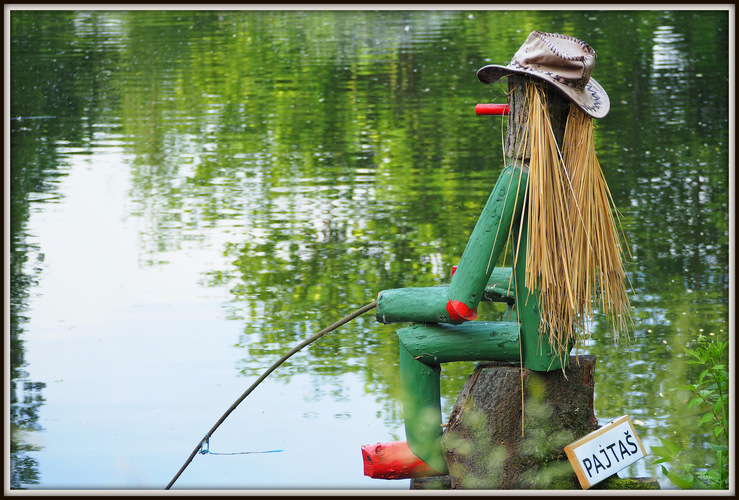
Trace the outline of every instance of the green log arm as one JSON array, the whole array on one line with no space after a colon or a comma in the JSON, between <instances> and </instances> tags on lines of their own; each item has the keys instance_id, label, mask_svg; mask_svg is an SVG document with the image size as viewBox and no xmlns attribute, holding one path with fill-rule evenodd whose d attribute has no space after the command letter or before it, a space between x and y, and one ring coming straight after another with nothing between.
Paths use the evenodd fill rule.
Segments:
<instances>
[{"instance_id":1,"label":"green log arm","mask_svg":"<svg viewBox=\"0 0 739 500\"><path fill-rule=\"evenodd\" d=\"M448 293L449 284L430 287L414 287L385 290L378 293L378 304L376 312L376 317L379 322L387 324L397 322L436 323L457 323L462 320L453 321L447 309ZM511 281L512 268L504 267L493 270L482 295L482 301L506 302L513 305L515 297L515 281Z\"/></svg>"},{"instance_id":2,"label":"green log arm","mask_svg":"<svg viewBox=\"0 0 739 500\"><path fill-rule=\"evenodd\" d=\"M455 315L466 320L476 319L476 310L497 261L508 240L513 221L519 218L522 208L524 196L526 190L527 174L523 169L510 164L501 173L469 239L456 270L451 280L448 292L450 315L456 319Z\"/></svg>"},{"instance_id":3,"label":"green log arm","mask_svg":"<svg viewBox=\"0 0 739 500\"><path fill-rule=\"evenodd\" d=\"M397 322L415 322L424 323L453 322L447 310L447 292L448 286L405 288L385 290L378 293L376 317L379 322L387 324Z\"/></svg>"}]
</instances>

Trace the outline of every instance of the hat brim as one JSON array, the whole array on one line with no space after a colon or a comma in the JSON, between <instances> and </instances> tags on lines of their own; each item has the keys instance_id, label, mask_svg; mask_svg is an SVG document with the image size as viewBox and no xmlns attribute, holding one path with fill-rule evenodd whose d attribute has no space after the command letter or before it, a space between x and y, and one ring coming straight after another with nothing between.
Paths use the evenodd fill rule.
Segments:
<instances>
[{"instance_id":1,"label":"hat brim","mask_svg":"<svg viewBox=\"0 0 739 500\"><path fill-rule=\"evenodd\" d=\"M578 106L587 114L595 118L604 118L610 110L610 102L607 94L600 84L591 77L583 90L570 87L554 79L545 73L513 67L496 65L488 65L478 69L477 76L482 83L493 83L512 74L528 75L542 80L550 84Z\"/></svg>"}]
</instances>

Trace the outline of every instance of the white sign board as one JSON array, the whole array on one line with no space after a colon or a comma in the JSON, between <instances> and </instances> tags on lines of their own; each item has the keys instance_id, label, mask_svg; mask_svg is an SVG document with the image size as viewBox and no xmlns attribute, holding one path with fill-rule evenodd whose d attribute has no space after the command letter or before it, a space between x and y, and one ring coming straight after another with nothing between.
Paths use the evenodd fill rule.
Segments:
<instances>
[{"instance_id":1,"label":"white sign board","mask_svg":"<svg viewBox=\"0 0 739 500\"><path fill-rule=\"evenodd\" d=\"M635 431L629 416L625 415L617 419L569 445L564 448L583 489L587 489L644 457L646 453L642 444Z\"/></svg>"}]
</instances>

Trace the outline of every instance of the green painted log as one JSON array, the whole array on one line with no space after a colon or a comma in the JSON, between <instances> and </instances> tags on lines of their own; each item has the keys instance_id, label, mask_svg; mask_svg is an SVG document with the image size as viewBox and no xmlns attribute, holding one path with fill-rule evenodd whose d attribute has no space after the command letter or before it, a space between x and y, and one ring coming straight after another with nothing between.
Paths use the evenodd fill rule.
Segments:
<instances>
[{"instance_id":1,"label":"green painted log","mask_svg":"<svg viewBox=\"0 0 739 500\"><path fill-rule=\"evenodd\" d=\"M465 248L459 264L451 280L448 293L451 316L471 320L476 318L476 310L497 260L506 244L512 220L516 218L520 212L524 197L527 175L522 169L509 165L502 171Z\"/></svg>"},{"instance_id":2,"label":"green painted log","mask_svg":"<svg viewBox=\"0 0 739 500\"><path fill-rule=\"evenodd\" d=\"M519 326L517 322L508 322L476 321L455 325L443 323L433 324L418 324L397 330L401 343L416 360L429 364L460 361L520 361L519 339Z\"/></svg>"},{"instance_id":3,"label":"green painted log","mask_svg":"<svg viewBox=\"0 0 739 500\"><path fill-rule=\"evenodd\" d=\"M504 312L502 317L502 321L513 322L518 323L518 317L516 309L515 303L511 304L508 304Z\"/></svg>"},{"instance_id":4,"label":"green painted log","mask_svg":"<svg viewBox=\"0 0 739 500\"><path fill-rule=\"evenodd\" d=\"M415 360L401 342L399 347L400 353L400 375L401 395L403 404L406 438L409 447L412 452L431 467L442 473L448 473L446 462L441 445L442 430L441 422L440 376L441 369L438 364L428 364Z\"/></svg>"},{"instance_id":5,"label":"green painted log","mask_svg":"<svg viewBox=\"0 0 739 500\"><path fill-rule=\"evenodd\" d=\"M525 284L525 277L526 273L525 266L528 242L526 229L528 220L528 211L525 209L523 216L523 227L520 244L516 243L518 232L514 236L514 244L518 250L517 260L518 265L514 266L517 293L516 304L518 319L521 325L521 337L524 366L529 369L537 371L547 371L561 368L569 363L569 349L558 356L556 350L548 341L549 331L539 331L541 326L540 315L538 305L538 293L527 288Z\"/></svg>"},{"instance_id":6,"label":"green painted log","mask_svg":"<svg viewBox=\"0 0 739 500\"><path fill-rule=\"evenodd\" d=\"M512 267L495 267L492 272L488 280L487 287L495 287L508 290L508 288L515 289L515 280L511 280L513 269Z\"/></svg>"},{"instance_id":7,"label":"green painted log","mask_svg":"<svg viewBox=\"0 0 739 500\"><path fill-rule=\"evenodd\" d=\"M448 310L448 285L441 285L433 287L414 287L385 290L378 293L378 305L376 311L376 317L379 322L387 324L397 322L440 323L460 323L462 319L453 321ZM484 290L482 300L489 301L512 303L515 297L515 282L510 281L512 267L494 268Z\"/></svg>"},{"instance_id":8,"label":"green painted log","mask_svg":"<svg viewBox=\"0 0 739 500\"><path fill-rule=\"evenodd\" d=\"M377 320L382 323L407 322L436 323L441 322L448 322L452 323L461 321L453 321L447 310L447 286L438 286L436 287L427 287L391 289L382 291L378 294L376 316Z\"/></svg>"},{"instance_id":9,"label":"green painted log","mask_svg":"<svg viewBox=\"0 0 739 500\"><path fill-rule=\"evenodd\" d=\"M493 270L487 283L482 297L482 301L504 302L513 303L515 300L515 280L512 280L512 267L504 267L500 268L496 267Z\"/></svg>"}]
</instances>

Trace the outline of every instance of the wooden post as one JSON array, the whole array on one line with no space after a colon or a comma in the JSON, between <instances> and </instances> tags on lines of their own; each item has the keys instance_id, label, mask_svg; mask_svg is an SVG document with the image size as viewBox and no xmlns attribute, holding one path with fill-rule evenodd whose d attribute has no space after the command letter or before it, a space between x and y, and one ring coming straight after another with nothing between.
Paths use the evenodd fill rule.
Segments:
<instances>
[{"instance_id":1,"label":"wooden post","mask_svg":"<svg viewBox=\"0 0 739 500\"><path fill-rule=\"evenodd\" d=\"M509 103L508 125L504 145L504 149L506 157L513 160L523 160L526 167L531 156L531 151L522 140L524 131L528 126L528 107L526 102L527 86L532 84L542 85L546 94L553 132L557 143L561 146L564 135L564 131L569 110L570 101L549 85L532 81L529 77L521 75L510 75L508 79Z\"/></svg>"},{"instance_id":2,"label":"wooden post","mask_svg":"<svg viewBox=\"0 0 739 500\"><path fill-rule=\"evenodd\" d=\"M593 409L595 356L580 356L578 361L573 357L565 374L561 369L545 373L494 362L479 364L460 393L450 416L446 431L442 440L452 481L452 489L540 489L579 488L576 476L567 459L564 447L576 439L596 429L598 425Z\"/></svg>"},{"instance_id":3,"label":"wooden post","mask_svg":"<svg viewBox=\"0 0 739 500\"><path fill-rule=\"evenodd\" d=\"M514 232L514 244L518 251L514 272L516 284L516 308L521 327L521 336L523 361L526 368L539 371L558 370L569 363L569 349L558 350L548 342L549 332L541 327L538 305L538 291L528 289L525 285L525 264L528 245L527 236L528 209L524 207L521 220L523 227L520 242L518 239L519 231ZM509 109L509 118L505 143L505 151L509 162L520 165L527 172L531 154L522 141L522 132L528 125L528 109L525 97L528 85L543 85L546 95L554 137L561 148L570 103L565 97L549 85L533 82L530 78L523 76L510 76L508 80L510 100Z\"/></svg>"},{"instance_id":4,"label":"wooden post","mask_svg":"<svg viewBox=\"0 0 739 500\"><path fill-rule=\"evenodd\" d=\"M528 126L528 109L526 103L526 86L530 78L524 76L510 75L508 78L509 112L508 117L507 130L504 142L504 150L506 158L525 161L527 166L531 155L529 145L522 141L523 132Z\"/></svg>"}]
</instances>

